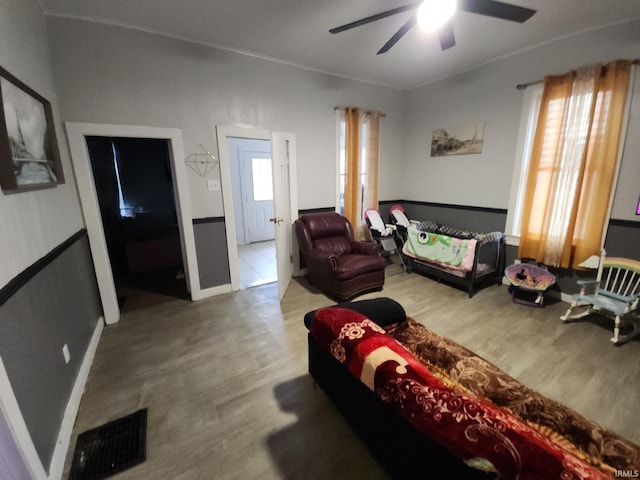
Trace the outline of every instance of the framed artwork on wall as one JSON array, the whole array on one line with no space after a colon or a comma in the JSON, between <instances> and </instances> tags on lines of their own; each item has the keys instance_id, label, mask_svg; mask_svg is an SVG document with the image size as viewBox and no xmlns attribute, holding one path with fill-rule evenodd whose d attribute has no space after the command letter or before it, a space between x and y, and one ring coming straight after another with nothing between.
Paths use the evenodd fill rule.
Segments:
<instances>
[{"instance_id":1,"label":"framed artwork on wall","mask_svg":"<svg viewBox=\"0 0 640 480\"><path fill-rule=\"evenodd\" d=\"M64 181L54 124L51 103L0 66L0 188L6 193L12 193L54 187Z\"/></svg>"},{"instance_id":2,"label":"framed artwork on wall","mask_svg":"<svg viewBox=\"0 0 640 480\"><path fill-rule=\"evenodd\" d=\"M431 157L470 154L477 154L482 153L484 132L484 121L478 123L466 125L455 128L440 128L432 132Z\"/></svg>"}]
</instances>

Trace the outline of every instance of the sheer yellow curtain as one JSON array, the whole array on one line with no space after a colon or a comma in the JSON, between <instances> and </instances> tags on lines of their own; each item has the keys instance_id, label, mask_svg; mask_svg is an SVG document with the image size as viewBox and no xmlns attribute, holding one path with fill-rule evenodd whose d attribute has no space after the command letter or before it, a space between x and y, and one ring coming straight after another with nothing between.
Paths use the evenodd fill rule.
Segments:
<instances>
[{"instance_id":1,"label":"sheer yellow curtain","mask_svg":"<svg viewBox=\"0 0 640 480\"><path fill-rule=\"evenodd\" d=\"M599 253L604 243L604 224L608 219L611 206L610 202L617 172L624 126L626 121L627 100L630 83L632 61L617 61L609 64L600 79L599 92L594 111L594 118L582 181L582 186L573 238L575 248L574 257L580 263L590 256Z\"/></svg>"},{"instance_id":2,"label":"sheer yellow curtain","mask_svg":"<svg viewBox=\"0 0 640 480\"><path fill-rule=\"evenodd\" d=\"M344 215L350 222L355 229L359 223L359 209L361 192L359 174L359 156L360 134L360 121L359 123L360 112L358 108L349 107L345 109L345 167L344 204Z\"/></svg>"},{"instance_id":3,"label":"sheer yellow curtain","mask_svg":"<svg viewBox=\"0 0 640 480\"><path fill-rule=\"evenodd\" d=\"M531 160L524 203L519 253L519 257L530 257L551 266L568 268L599 252L602 245L604 223L608 217L612 187L617 169L618 153L630 79L631 61L619 60L606 65L591 65L564 75L545 77L542 101L531 156Z\"/></svg>"}]
</instances>

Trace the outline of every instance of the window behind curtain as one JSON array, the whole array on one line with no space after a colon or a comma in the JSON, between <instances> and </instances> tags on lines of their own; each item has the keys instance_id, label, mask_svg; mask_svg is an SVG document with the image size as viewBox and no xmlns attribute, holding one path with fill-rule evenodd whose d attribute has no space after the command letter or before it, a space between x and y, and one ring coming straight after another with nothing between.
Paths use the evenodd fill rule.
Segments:
<instances>
[{"instance_id":1,"label":"window behind curtain","mask_svg":"<svg viewBox=\"0 0 640 480\"><path fill-rule=\"evenodd\" d=\"M542 96L542 85L536 85L529 88L523 103L523 116L520 123L521 135L516 155L512 188L508 212L506 233L508 235L507 239L510 244L518 244L521 227L522 212L528 172L532 146Z\"/></svg>"}]
</instances>

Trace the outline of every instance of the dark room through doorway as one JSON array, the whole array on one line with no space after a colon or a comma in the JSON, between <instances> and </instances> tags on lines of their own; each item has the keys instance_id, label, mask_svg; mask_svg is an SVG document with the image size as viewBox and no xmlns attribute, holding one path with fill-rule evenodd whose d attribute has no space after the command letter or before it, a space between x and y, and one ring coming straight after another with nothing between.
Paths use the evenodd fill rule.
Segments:
<instances>
[{"instance_id":1,"label":"dark room through doorway","mask_svg":"<svg viewBox=\"0 0 640 480\"><path fill-rule=\"evenodd\" d=\"M189 294L185 279L170 160L169 140L156 139L92 136L86 138L106 242L119 305L122 312L178 298L188 298Z\"/></svg>"}]
</instances>

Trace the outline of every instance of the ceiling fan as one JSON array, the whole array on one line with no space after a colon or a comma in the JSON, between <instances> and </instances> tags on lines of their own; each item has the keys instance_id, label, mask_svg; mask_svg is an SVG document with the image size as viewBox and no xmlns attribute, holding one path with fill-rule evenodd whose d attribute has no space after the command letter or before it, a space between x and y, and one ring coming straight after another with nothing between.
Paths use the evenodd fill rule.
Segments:
<instances>
[{"instance_id":1,"label":"ceiling fan","mask_svg":"<svg viewBox=\"0 0 640 480\"><path fill-rule=\"evenodd\" d=\"M463 11L516 22L523 23L536 13L536 10L518 6L494 0L458 0L457 5L455 0L445 0L448 18L443 19L433 29L437 28L441 49L445 50L455 46L455 38L451 18L455 12L456 8ZM404 12L417 9L417 15L413 15L385 44L377 53L379 55L387 52L414 26L419 22L419 17L423 18L428 21L434 18L437 12L431 9L440 5L444 0L424 0L387 10L329 30L329 32L334 34L342 32Z\"/></svg>"}]
</instances>

